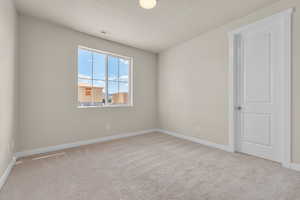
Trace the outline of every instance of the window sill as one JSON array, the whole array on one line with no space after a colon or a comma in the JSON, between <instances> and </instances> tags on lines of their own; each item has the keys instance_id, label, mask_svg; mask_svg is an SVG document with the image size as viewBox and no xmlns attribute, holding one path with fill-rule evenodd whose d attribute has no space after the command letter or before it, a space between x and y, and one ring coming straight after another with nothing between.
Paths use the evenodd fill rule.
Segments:
<instances>
[{"instance_id":1,"label":"window sill","mask_svg":"<svg viewBox=\"0 0 300 200\"><path fill-rule=\"evenodd\" d=\"M103 109L110 108L131 108L135 106L132 105L106 105L102 106L77 106L77 108L82 109L97 108Z\"/></svg>"}]
</instances>

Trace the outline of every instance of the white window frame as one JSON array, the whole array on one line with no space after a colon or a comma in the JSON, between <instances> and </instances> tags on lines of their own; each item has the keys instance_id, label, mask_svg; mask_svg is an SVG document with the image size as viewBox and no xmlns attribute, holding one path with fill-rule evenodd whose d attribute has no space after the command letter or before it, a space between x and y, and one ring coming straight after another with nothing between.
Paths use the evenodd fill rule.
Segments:
<instances>
[{"instance_id":1,"label":"white window frame","mask_svg":"<svg viewBox=\"0 0 300 200\"><path fill-rule=\"evenodd\" d=\"M122 55L106 51L96 49L87 47L86 46L78 45L76 51L77 56L76 65L76 88L77 108L109 108L128 107L132 107L134 106L133 101L133 57L127 56ZM105 88L107 91L108 81L108 56L112 56L123 59L128 60L129 60L129 64L128 83L128 104L106 104L99 106L82 106L79 104L78 97L78 63L79 56L78 51L79 49L83 49L89 51L106 55L105 78ZM105 102L108 102L107 96L107 92L106 90L105 97Z\"/></svg>"}]
</instances>

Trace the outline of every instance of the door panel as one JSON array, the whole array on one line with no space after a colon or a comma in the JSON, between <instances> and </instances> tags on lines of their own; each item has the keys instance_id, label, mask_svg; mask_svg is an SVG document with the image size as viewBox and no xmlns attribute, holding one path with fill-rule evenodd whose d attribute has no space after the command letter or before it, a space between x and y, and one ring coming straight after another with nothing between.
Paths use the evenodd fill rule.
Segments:
<instances>
[{"instance_id":1,"label":"door panel","mask_svg":"<svg viewBox=\"0 0 300 200\"><path fill-rule=\"evenodd\" d=\"M240 57L237 66L239 84L237 102L242 109L237 110L237 114L239 123L239 132L237 150L241 152L257 156L275 161L280 161L281 157L280 134L280 92L282 81L280 78L280 69L282 66L282 50L280 40L282 36L281 25L278 21L271 21L252 26L240 33L238 42L239 46L239 53Z\"/></svg>"},{"instance_id":2,"label":"door panel","mask_svg":"<svg viewBox=\"0 0 300 200\"><path fill-rule=\"evenodd\" d=\"M255 144L260 145L267 146L271 147L271 129L272 123L271 116L270 114L252 113L243 113L244 124L243 125L243 135L242 137L244 142L252 143Z\"/></svg>"},{"instance_id":3,"label":"door panel","mask_svg":"<svg viewBox=\"0 0 300 200\"><path fill-rule=\"evenodd\" d=\"M262 102L266 102L270 103L271 97L271 65L270 61L271 47L271 32L261 32L253 34L246 36L244 42L244 69L245 87L244 98L247 103Z\"/></svg>"}]
</instances>

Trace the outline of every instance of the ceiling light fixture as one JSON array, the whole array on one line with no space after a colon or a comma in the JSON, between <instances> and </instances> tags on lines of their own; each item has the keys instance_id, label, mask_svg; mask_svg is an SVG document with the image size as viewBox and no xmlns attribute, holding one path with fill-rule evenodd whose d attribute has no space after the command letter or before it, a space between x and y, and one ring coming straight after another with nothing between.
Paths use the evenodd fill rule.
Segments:
<instances>
[{"instance_id":1,"label":"ceiling light fixture","mask_svg":"<svg viewBox=\"0 0 300 200\"><path fill-rule=\"evenodd\" d=\"M147 9L153 9L157 4L157 0L139 0L139 3L142 8Z\"/></svg>"}]
</instances>

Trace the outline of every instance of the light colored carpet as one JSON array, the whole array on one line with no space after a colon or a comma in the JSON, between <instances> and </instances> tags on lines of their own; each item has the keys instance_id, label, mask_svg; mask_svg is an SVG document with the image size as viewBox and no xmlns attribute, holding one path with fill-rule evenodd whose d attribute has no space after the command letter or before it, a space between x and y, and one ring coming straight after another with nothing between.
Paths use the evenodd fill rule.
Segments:
<instances>
[{"instance_id":1,"label":"light colored carpet","mask_svg":"<svg viewBox=\"0 0 300 200\"><path fill-rule=\"evenodd\" d=\"M76 148L66 151L65 155L36 160L31 158L23 159L23 163L16 166L0 194L0 200L300 200L300 173L287 169L281 168L279 164L246 155L229 153L207 147L194 143L162 134L154 133L140 136Z\"/></svg>"}]
</instances>

